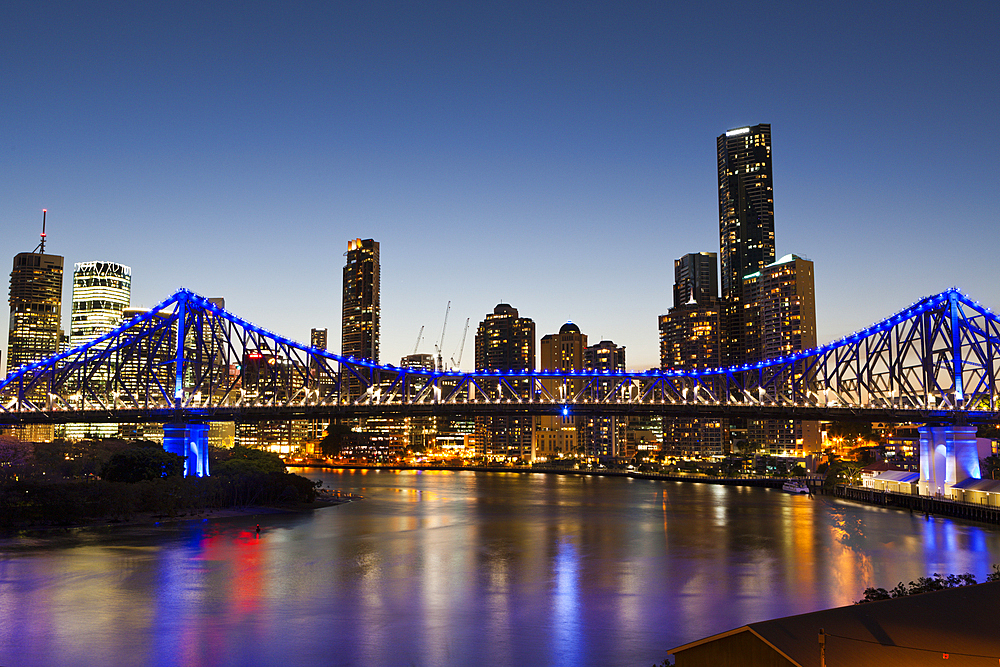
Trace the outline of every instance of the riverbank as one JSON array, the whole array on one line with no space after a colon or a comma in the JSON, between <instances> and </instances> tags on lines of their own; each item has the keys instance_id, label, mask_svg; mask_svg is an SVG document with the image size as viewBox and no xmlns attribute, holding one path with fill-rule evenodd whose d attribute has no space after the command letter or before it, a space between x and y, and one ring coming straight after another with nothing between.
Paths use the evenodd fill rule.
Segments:
<instances>
[{"instance_id":1,"label":"riverbank","mask_svg":"<svg viewBox=\"0 0 1000 667\"><path fill-rule=\"evenodd\" d=\"M741 486L780 488L790 479L800 480L807 484L814 493L823 483L823 476L801 477L797 478L758 476L736 477L716 477L692 473L666 473L644 472L632 470L615 470L564 468L542 468L503 466L393 465L372 465L317 463L286 463L287 468L310 468L354 470L399 470L444 471L494 472L511 473L533 473L586 476L627 477L639 479L647 479Z\"/></svg>"},{"instance_id":2,"label":"riverbank","mask_svg":"<svg viewBox=\"0 0 1000 667\"><path fill-rule=\"evenodd\" d=\"M362 499L361 495L320 488L315 491L315 499L310 502L304 501L278 502L240 506L191 508L170 513L146 512L134 512L115 517L83 517L72 520L27 522L4 526L0 530L0 536L63 532L81 529L107 529L119 527L136 527L165 525L263 515L298 514L343 504Z\"/></svg>"}]
</instances>

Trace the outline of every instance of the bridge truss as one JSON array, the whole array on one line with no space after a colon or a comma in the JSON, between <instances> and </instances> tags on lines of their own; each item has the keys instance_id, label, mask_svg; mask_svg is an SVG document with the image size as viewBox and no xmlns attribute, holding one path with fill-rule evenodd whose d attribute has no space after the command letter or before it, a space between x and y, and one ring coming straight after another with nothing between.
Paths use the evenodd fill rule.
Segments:
<instances>
[{"instance_id":1,"label":"bridge truss","mask_svg":"<svg viewBox=\"0 0 1000 667\"><path fill-rule=\"evenodd\" d=\"M294 341L251 324L183 288L156 307L92 342L14 371L0 385L0 424L172 421L239 421L381 415L602 414L656 413L675 416L712 416L912 422L971 423L997 420L1000 367L1000 323L993 313L954 289L924 299L867 329L814 349L752 365L714 369L612 373L592 371L459 372L394 367L341 356Z\"/></svg>"}]
</instances>

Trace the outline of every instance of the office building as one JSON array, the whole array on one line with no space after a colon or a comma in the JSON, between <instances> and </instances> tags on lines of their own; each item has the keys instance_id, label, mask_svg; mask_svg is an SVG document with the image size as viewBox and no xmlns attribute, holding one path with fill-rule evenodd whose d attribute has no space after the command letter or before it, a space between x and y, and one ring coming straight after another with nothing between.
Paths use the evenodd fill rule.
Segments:
<instances>
[{"instance_id":1,"label":"office building","mask_svg":"<svg viewBox=\"0 0 1000 667\"><path fill-rule=\"evenodd\" d=\"M346 264L343 270L342 335L342 356L378 362L379 356L380 310L380 278L379 243L371 239L357 239L349 241Z\"/></svg>"},{"instance_id":2,"label":"office building","mask_svg":"<svg viewBox=\"0 0 1000 667\"><path fill-rule=\"evenodd\" d=\"M579 439L578 426L585 422L570 414L535 416L532 438L532 459L545 461L573 455L579 452ZM539 345L540 369L561 371L582 370L584 366L584 354L587 347L587 336L581 333L579 327L570 321L560 327L559 333L543 335ZM583 380L571 380L566 382L556 379L542 379L542 385L552 400L572 402L575 395L583 386Z\"/></svg>"},{"instance_id":3,"label":"office building","mask_svg":"<svg viewBox=\"0 0 1000 667\"><path fill-rule=\"evenodd\" d=\"M37 362L59 352L61 332L61 304L64 257L34 252L17 254L14 259L10 282L9 304L10 308L7 363L8 375L25 364Z\"/></svg>"},{"instance_id":4,"label":"office building","mask_svg":"<svg viewBox=\"0 0 1000 667\"><path fill-rule=\"evenodd\" d=\"M112 262L89 261L76 263L74 267L72 290L72 304L69 343L71 348L79 346L115 329L122 323L124 310L130 306L131 283L131 267Z\"/></svg>"},{"instance_id":5,"label":"office building","mask_svg":"<svg viewBox=\"0 0 1000 667\"><path fill-rule=\"evenodd\" d=\"M742 294L742 277L761 269L775 260L775 251L770 124L760 124L755 126L733 129L717 138L721 272L721 295L723 302L722 324L725 330L723 338L722 359L725 366L743 363L741 353L745 346L740 337L745 328L740 318L743 312L739 304Z\"/></svg>"},{"instance_id":6,"label":"office building","mask_svg":"<svg viewBox=\"0 0 1000 667\"><path fill-rule=\"evenodd\" d=\"M817 347L813 263L791 253L747 276L743 279L742 310L745 329L743 334L745 363L754 363ZM768 453L801 455L817 452L820 445L819 425L815 422L792 422L784 420L751 421L748 425L748 441L764 444Z\"/></svg>"},{"instance_id":7,"label":"office building","mask_svg":"<svg viewBox=\"0 0 1000 667\"><path fill-rule=\"evenodd\" d=\"M17 254L14 258L10 281L9 304L10 308L7 357L7 375L17 371L21 366L42 360L58 352L62 343L61 316L61 303L64 257L45 253L45 224L43 211L43 224L40 243L33 252ZM26 441L47 441L52 439L55 430L49 425L17 427L11 431L15 436ZM37 404L45 404L48 399L44 387L40 386L25 397Z\"/></svg>"},{"instance_id":8,"label":"office building","mask_svg":"<svg viewBox=\"0 0 1000 667\"><path fill-rule=\"evenodd\" d=\"M535 325L532 319L520 317L517 310L508 304L501 303L479 324L475 338L476 370L505 371L534 370L536 361L535 344ZM531 455L533 421L531 417L477 417L476 446L481 455L495 460L528 460ZM527 396L530 389L530 381L510 378L508 385Z\"/></svg>"}]
</instances>

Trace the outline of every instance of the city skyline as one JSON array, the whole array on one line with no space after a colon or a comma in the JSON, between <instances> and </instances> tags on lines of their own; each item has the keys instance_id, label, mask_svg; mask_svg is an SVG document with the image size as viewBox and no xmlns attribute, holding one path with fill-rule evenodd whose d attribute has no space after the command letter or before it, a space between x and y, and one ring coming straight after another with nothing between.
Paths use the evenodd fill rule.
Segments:
<instances>
[{"instance_id":1,"label":"city skyline","mask_svg":"<svg viewBox=\"0 0 1000 667\"><path fill-rule=\"evenodd\" d=\"M776 251L814 260L819 343L834 340L926 296L956 285L991 308L1000 306L992 258L997 235L991 196L998 172L981 140L999 106L987 29L989 12L886 5L853 15L834 8L752 9L722 3L705 10L588 7L572 13L516 4L503 13L487 8L371 8L348 13L314 8L271 15L259 9L234 16L132 8L55 14L15 3L3 28L9 123L4 143L9 175L2 183L5 258L36 245L43 207L49 209L47 252L77 261L111 261L133 267L133 305L152 306L182 286L207 296L224 295L231 310L271 330L306 342L313 327L339 333L342 252L348 238L374 238L382 244L382 359L389 364L410 353L420 326L431 332L418 352L430 353L449 300L453 305L443 357L458 350L462 319L477 321L498 302L511 303L545 335L571 319L594 338L627 346L630 369L658 366L657 318L672 305L672 261L689 253L718 252L718 200L712 140L728 130L764 122L772 126ZM749 95L729 102L743 46L707 40L720 20L768 35L771 43L756 54L768 73ZM64 283L64 331L71 296ZM43 33L46 49L32 43Z\"/></svg>"}]
</instances>

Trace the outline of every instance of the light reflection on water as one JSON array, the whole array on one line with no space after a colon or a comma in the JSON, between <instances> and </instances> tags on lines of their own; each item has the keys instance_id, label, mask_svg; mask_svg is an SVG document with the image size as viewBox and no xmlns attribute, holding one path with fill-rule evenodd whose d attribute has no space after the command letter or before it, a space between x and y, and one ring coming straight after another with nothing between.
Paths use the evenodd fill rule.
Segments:
<instances>
[{"instance_id":1,"label":"light reflection on water","mask_svg":"<svg viewBox=\"0 0 1000 667\"><path fill-rule=\"evenodd\" d=\"M1000 559L1000 529L759 489L611 478L441 472L309 471L332 487L365 495L365 500L304 515L265 515L208 522L0 539L0 665L265 665L637 665L660 663L668 648L753 621L851 603L870 585L890 587L933 573L972 572L981 580Z\"/></svg>"}]
</instances>

